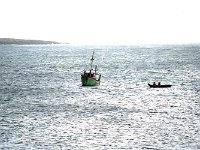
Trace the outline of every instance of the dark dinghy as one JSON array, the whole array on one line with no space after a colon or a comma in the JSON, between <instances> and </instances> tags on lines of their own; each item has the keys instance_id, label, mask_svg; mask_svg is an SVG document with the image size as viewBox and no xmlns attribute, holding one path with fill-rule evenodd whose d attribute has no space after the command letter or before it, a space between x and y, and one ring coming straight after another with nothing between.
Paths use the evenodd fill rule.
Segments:
<instances>
[{"instance_id":1,"label":"dark dinghy","mask_svg":"<svg viewBox=\"0 0 200 150\"><path fill-rule=\"evenodd\" d=\"M147 84L151 87L149 88L167 88L173 86L171 85L159 85Z\"/></svg>"}]
</instances>

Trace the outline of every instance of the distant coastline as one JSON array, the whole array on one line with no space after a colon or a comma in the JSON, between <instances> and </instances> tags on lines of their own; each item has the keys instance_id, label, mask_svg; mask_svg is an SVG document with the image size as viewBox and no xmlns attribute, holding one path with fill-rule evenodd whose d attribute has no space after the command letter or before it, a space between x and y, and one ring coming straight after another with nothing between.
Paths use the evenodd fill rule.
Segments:
<instances>
[{"instance_id":1,"label":"distant coastline","mask_svg":"<svg viewBox=\"0 0 200 150\"><path fill-rule=\"evenodd\" d=\"M50 41L36 40L21 39L9 38L0 38L0 45L6 45L11 44L24 45L39 44L61 44L61 43L54 41Z\"/></svg>"}]
</instances>

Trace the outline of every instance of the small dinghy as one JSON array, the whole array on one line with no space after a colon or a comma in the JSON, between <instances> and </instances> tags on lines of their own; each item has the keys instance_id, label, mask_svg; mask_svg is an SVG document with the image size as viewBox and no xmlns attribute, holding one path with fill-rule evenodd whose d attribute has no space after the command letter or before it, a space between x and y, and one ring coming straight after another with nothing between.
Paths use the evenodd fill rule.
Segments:
<instances>
[{"instance_id":1,"label":"small dinghy","mask_svg":"<svg viewBox=\"0 0 200 150\"><path fill-rule=\"evenodd\" d=\"M147 84L151 87L149 88L167 88L172 86L173 85L163 84L165 85L160 84L160 82L157 84L155 84L155 82L152 84Z\"/></svg>"}]
</instances>

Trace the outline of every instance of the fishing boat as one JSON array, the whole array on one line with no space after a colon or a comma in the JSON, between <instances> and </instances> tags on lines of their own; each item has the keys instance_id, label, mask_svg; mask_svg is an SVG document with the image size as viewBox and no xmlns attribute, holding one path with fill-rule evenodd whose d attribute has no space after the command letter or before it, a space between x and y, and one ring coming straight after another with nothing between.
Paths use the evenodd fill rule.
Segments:
<instances>
[{"instance_id":1,"label":"fishing boat","mask_svg":"<svg viewBox=\"0 0 200 150\"><path fill-rule=\"evenodd\" d=\"M85 71L81 74L81 78L82 86L93 86L100 85L101 74L98 74L97 71L97 67L96 65L94 70L93 68L94 54L94 52L93 52L91 60L90 68L89 71L83 70Z\"/></svg>"},{"instance_id":2,"label":"fishing boat","mask_svg":"<svg viewBox=\"0 0 200 150\"><path fill-rule=\"evenodd\" d=\"M167 88L172 86L173 85L164 84L166 85L156 84L149 84L149 83L147 84L151 87L149 88Z\"/></svg>"}]
</instances>

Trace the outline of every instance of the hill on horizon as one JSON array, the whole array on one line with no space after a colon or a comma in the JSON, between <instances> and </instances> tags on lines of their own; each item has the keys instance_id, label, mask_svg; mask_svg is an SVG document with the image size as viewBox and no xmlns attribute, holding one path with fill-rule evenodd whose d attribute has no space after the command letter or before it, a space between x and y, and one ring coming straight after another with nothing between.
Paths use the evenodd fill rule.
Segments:
<instances>
[{"instance_id":1,"label":"hill on horizon","mask_svg":"<svg viewBox=\"0 0 200 150\"><path fill-rule=\"evenodd\" d=\"M37 40L22 39L8 38L0 38L0 44L4 44L2 45L9 44L15 44L22 45L37 44L62 44L60 43L55 41L51 41Z\"/></svg>"}]
</instances>

